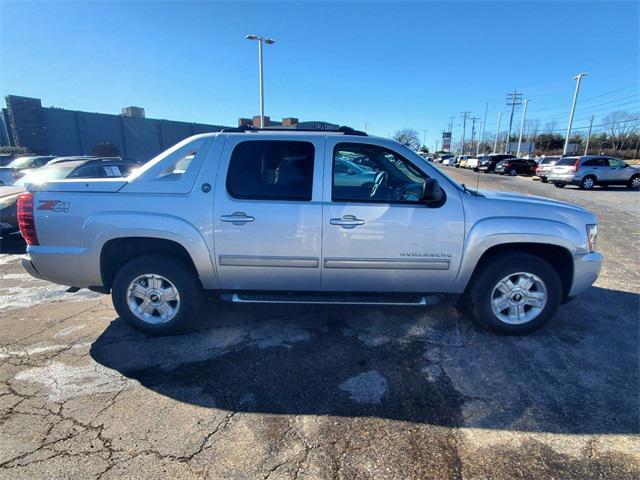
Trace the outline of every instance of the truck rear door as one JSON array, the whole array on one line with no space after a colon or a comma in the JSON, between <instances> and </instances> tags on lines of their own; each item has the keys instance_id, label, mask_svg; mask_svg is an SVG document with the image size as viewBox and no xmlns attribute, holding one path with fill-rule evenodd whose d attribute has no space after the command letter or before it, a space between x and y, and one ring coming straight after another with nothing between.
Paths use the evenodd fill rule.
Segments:
<instances>
[{"instance_id":1,"label":"truck rear door","mask_svg":"<svg viewBox=\"0 0 640 480\"><path fill-rule=\"evenodd\" d=\"M279 135L259 134L251 135L229 135L223 151L215 188L214 213L214 230L215 260L222 290L320 291L320 268L322 213L322 186L324 137L317 135L296 135L295 140Z\"/></svg>"}]
</instances>

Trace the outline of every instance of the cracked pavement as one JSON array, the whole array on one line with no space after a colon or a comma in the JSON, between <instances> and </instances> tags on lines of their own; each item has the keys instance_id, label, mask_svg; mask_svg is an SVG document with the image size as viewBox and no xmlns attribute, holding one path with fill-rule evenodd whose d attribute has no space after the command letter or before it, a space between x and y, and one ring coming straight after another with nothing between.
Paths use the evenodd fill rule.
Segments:
<instances>
[{"instance_id":1,"label":"cracked pavement","mask_svg":"<svg viewBox=\"0 0 640 480\"><path fill-rule=\"evenodd\" d=\"M199 330L175 337L151 338L130 329L114 313L109 297L88 292L64 293L65 288L30 278L19 266L20 243L4 240L0 263L0 479L61 478L391 478L638 478L640 474L640 431L638 219L637 194L619 189L585 192L542 185L527 178L506 178L482 175L482 186L544 195L588 206L601 220L599 248L606 255L602 276L587 294L562 307L550 326L527 337L501 337L482 331L447 304L430 308L236 305L210 303ZM476 174L448 169L448 173L475 185Z\"/></svg>"}]
</instances>

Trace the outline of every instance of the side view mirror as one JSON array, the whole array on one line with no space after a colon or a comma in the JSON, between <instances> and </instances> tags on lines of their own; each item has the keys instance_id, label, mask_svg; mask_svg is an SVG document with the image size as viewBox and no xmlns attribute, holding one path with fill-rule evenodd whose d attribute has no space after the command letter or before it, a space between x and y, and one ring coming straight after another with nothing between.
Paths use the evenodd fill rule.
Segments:
<instances>
[{"instance_id":1,"label":"side view mirror","mask_svg":"<svg viewBox=\"0 0 640 480\"><path fill-rule=\"evenodd\" d=\"M354 175L356 173L353 169L349 168L347 170L347 174L350 175Z\"/></svg>"},{"instance_id":2,"label":"side view mirror","mask_svg":"<svg viewBox=\"0 0 640 480\"><path fill-rule=\"evenodd\" d=\"M421 200L428 206L440 206L444 199L444 191L440 186L437 180L432 178L426 178L423 184L422 196Z\"/></svg>"}]
</instances>

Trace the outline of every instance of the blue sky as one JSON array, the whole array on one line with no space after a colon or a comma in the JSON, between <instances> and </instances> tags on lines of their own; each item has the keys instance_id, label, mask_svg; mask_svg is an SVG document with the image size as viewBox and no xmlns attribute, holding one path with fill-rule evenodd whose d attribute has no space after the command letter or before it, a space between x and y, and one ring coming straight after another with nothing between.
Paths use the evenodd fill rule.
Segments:
<instances>
[{"instance_id":1,"label":"blue sky","mask_svg":"<svg viewBox=\"0 0 640 480\"><path fill-rule=\"evenodd\" d=\"M0 93L40 97L45 105L114 114L127 105L145 106L147 117L235 125L238 117L258 114L257 45L244 39L247 32L275 37L277 44L265 48L266 114L275 119L293 115L303 120L325 120L360 128L384 136L402 127L413 127L422 134L427 129L427 144L432 146L453 114L455 139L460 138L460 112L467 110L483 118L485 102L489 103L487 130L495 128L497 111L504 110L506 93L518 88L530 102L527 118L539 118L541 126L552 121L557 129L565 128L574 87L572 76L581 71L590 73L583 82L575 126L587 125L592 111L597 120L612 110L640 111L639 2L391 2L190 2L171 3L95 2L1 2L0 7Z\"/></svg>"}]
</instances>

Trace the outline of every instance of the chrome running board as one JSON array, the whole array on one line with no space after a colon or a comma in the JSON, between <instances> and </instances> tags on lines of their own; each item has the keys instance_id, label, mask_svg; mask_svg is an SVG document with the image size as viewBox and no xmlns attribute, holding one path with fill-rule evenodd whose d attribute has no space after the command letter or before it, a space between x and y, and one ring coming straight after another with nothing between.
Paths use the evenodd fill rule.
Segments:
<instances>
[{"instance_id":1,"label":"chrome running board","mask_svg":"<svg viewBox=\"0 0 640 480\"><path fill-rule=\"evenodd\" d=\"M223 300L235 303L257 303L280 304L314 304L337 305L367 305L400 306L421 306L436 305L442 302L442 297L438 295L400 294L395 295L387 294L346 294L342 295L336 294L278 293L222 293L219 297Z\"/></svg>"}]
</instances>

